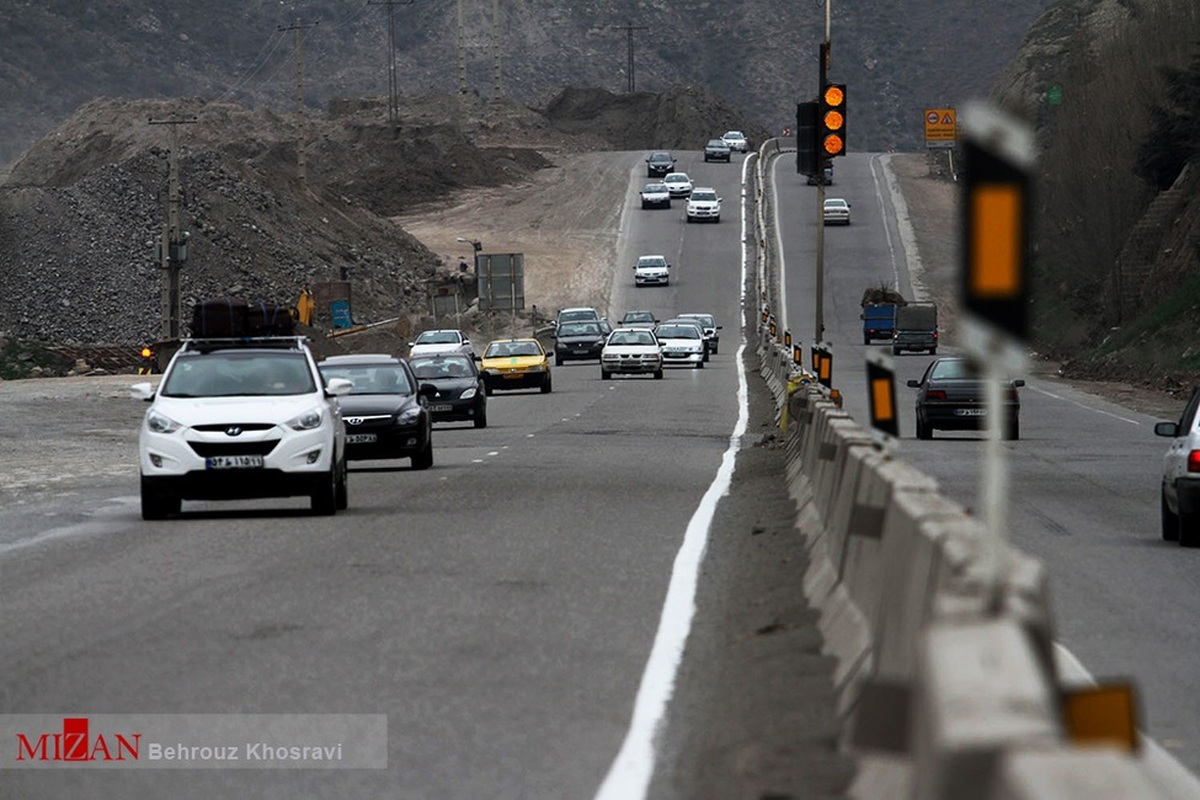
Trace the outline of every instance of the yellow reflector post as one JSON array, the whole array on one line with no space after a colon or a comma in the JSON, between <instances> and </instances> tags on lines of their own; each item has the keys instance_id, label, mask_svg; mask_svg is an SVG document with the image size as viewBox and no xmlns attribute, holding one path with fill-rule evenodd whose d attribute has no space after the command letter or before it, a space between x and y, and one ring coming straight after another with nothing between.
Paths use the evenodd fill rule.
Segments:
<instances>
[{"instance_id":1,"label":"yellow reflector post","mask_svg":"<svg viewBox=\"0 0 1200 800\"><path fill-rule=\"evenodd\" d=\"M1022 191L1015 185L985 185L974 187L971 253L971 290L977 297L1012 298L1021 292L1022 259L1020 248L1024 239L1021 234L1022 206Z\"/></svg>"},{"instance_id":2,"label":"yellow reflector post","mask_svg":"<svg viewBox=\"0 0 1200 800\"><path fill-rule=\"evenodd\" d=\"M1131 752L1137 752L1139 743L1137 729L1134 689L1130 683L1112 683L1090 687L1075 688L1064 690L1062 699L1064 724L1069 742L1087 746L1112 746Z\"/></svg>"},{"instance_id":3,"label":"yellow reflector post","mask_svg":"<svg viewBox=\"0 0 1200 800\"><path fill-rule=\"evenodd\" d=\"M872 401L872 407L876 422L887 422L894 420L894 410L892 402L892 381L888 378L874 378L871 383Z\"/></svg>"}]
</instances>

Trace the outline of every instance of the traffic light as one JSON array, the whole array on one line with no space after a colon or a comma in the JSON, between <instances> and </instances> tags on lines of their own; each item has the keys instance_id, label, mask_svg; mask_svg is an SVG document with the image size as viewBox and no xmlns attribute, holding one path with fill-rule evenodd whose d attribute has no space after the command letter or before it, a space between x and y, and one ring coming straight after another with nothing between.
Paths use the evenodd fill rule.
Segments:
<instances>
[{"instance_id":1,"label":"traffic light","mask_svg":"<svg viewBox=\"0 0 1200 800\"><path fill-rule=\"evenodd\" d=\"M818 104L815 100L797 104L797 170L799 174L814 176L819 172L820 166L818 156L817 143Z\"/></svg>"},{"instance_id":2,"label":"traffic light","mask_svg":"<svg viewBox=\"0 0 1200 800\"><path fill-rule=\"evenodd\" d=\"M818 154L823 157L834 157L846 155L846 84L825 84L822 88L819 101L818 140Z\"/></svg>"}]
</instances>

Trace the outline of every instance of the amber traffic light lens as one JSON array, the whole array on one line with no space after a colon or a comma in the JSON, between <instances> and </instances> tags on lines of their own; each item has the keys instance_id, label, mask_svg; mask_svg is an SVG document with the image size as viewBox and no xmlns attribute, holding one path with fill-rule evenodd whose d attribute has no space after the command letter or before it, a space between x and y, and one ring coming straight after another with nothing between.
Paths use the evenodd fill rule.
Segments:
<instances>
[{"instance_id":1,"label":"amber traffic light lens","mask_svg":"<svg viewBox=\"0 0 1200 800\"><path fill-rule=\"evenodd\" d=\"M825 138L823 143L824 151L829 155L840 155L844 150L844 141L840 136L834 135L830 135Z\"/></svg>"},{"instance_id":2,"label":"amber traffic light lens","mask_svg":"<svg viewBox=\"0 0 1200 800\"><path fill-rule=\"evenodd\" d=\"M843 89L839 86L835 85L827 86L824 92L823 97L825 104L831 106L838 106L842 104L845 98Z\"/></svg>"}]
</instances>

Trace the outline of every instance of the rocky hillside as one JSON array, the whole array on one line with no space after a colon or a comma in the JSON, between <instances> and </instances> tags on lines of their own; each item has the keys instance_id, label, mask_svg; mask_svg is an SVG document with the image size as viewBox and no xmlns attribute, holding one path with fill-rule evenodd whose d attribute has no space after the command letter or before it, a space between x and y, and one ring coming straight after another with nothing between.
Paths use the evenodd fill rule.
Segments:
<instances>
[{"instance_id":1,"label":"rocky hillside","mask_svg":"<svg viewBox=\"0 0 1200 800\"><path fill-rule=\"evenodd\" d=\"M226 295L294 303L302 287L347 276L353 284L355 315L365 321L420 314L426 307L426 281L448 265L388 219L462 188L517 183L550 164L546 158L561 150L638 150L657 144L681 147L708 135L709 126L748 127L748 122L713 93L692 87L658 94L615 95L601 90L565 90L553 97L545 114L509 101L485 101L470 95L405 95L403 116L394 126L379 122L379 106L371 101L337 103L328 113L307 118L306 183L298 178L297 119L227 103L102 100L84 106L64 126L29 150L0 187L0 269L6 288L0 295L0 335L29 340L137 345L160 337L160 270L153 251L162 233L172 127L179 140L183 227L191 235L183 282L185 309L197 298ZM175 118L196 120L175 126L150 124Z\"/></svg>"},{"instance_id":2,"label":"rocky hillside","mask_svg":"<svg viewBox=\"0 0 1200 800\"><path fill-rule=\"evenodd\" d=\"M99 97L168 99L198 97L285 112L296 108L298 40L301 46L303 95L314 112L341 98L387 97L389 85L389 33L394 34L396 81L401 93L466 91L490 99L499 96L538 108L563 85L660 93L674 86L703 85L732 100L739 114L774 132L794 121L796 102L816 96L818 44L824 37L824 4L763 0L721 5L699 2L645 3L623 0L563 3L552 0L504 0L494 20L490 3L420 2L390 6L378 2L332 3L321 0L113 0L82 4L73 0L8 0L0 5L0 166L13 161L33 142L55 129L78 107ZM985 95L1048 0L957 0L922 5L895 0L832 4L832 76L851 85L852 145L861 150L917 149L922 108Z\"/></svg>"}]
</instances>

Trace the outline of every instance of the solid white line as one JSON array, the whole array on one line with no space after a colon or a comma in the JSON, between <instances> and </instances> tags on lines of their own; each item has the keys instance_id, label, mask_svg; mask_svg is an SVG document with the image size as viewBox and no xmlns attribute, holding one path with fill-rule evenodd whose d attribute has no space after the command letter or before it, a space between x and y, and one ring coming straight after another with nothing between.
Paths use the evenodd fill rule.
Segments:
<instances>
[{"instance_id":1,"label":"solid white line","mask_svg":"<svg viewBox=\"0 0 1200 800\"><path fill-rule=\"evenodd\" d=\"M1046 396L1060 401L1069 403L1101 415L1106 416L1128 423L1139 426L1143 423L1137 420L1117 414L1099 409L1081 402L1067 398L1044 389L1031 385L1027 385L1028 389L1035 391Z\"/></svg>"},{"instance_id":2,"label":"solid white line","mask_svg":"<svg viewBox=\"0 0 1200 800\"><path fill-rule=\"evenodd\" d=\"M736 359L738 370L738 417L717 473L689 522L680 548L675 558L658 628L637 694L630 726L622 745L596 795L594 800L643 800L655 771L657 737L662 731L695 612L695 598L699 575L717 505L730 487L736 460L748 423L748 391L744 359L746 339L744 329ZM742 241L741 295L743 308L746 301L747 243L743 234ZM743 194L742 225L746 224Z\"/></svg>"}]
</instances>

